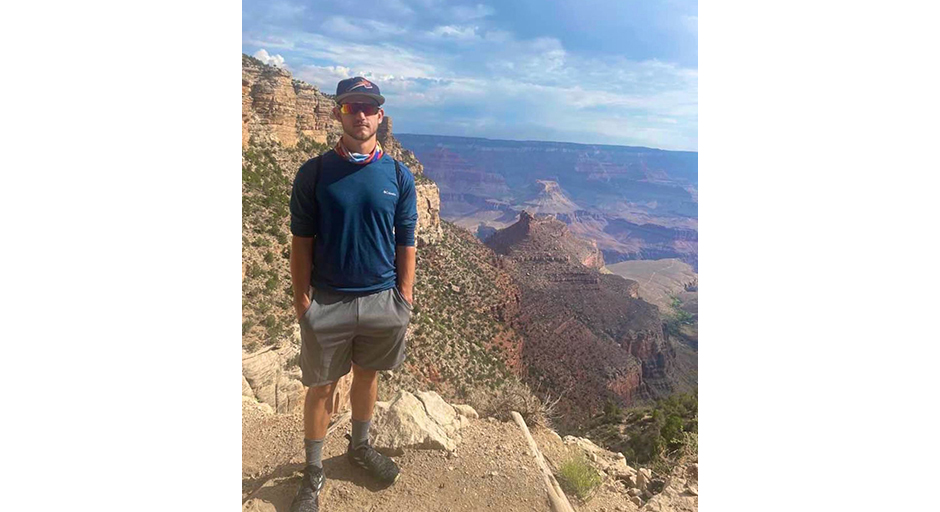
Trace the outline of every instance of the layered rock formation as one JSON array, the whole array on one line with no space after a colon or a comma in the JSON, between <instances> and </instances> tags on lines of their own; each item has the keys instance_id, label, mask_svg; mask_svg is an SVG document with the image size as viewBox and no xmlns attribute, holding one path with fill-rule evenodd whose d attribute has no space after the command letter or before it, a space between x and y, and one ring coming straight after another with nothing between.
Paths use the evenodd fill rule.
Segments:
<instances>
[{"instance_id":1,"label":"layered rock formation","mask_svg":"<svg viewBox=\"0 0 940 512\"><path fill-rule=\"evenodd\" d=\"M418 227L416 235L416 242L419 248L439 241L443 235L440 218L441 199L439 190L436 184L424 176L424 168L412 152L403 148L393 135L392 130L393 123L391 117L385 116L377 131L377 138L382 147L389 155L405 164L415 177L418 213Z\"/></svg>"},{"instance_id":2,"label":"layered rock formation","mask_svg":"<svg viewBox=\"0 0 940 512\"><path fill-rule=\"evenodd\" d=\"M524 203L525 210L537 215L542 214L550 215L562 213L572 213L581 209L566 194L557 181L549 180L536 180L534 197Z\"/></svg>"},{"instance_id":3,"label":"layered rock formation","mask_svg":"<svg viewBox=\"0 0 940 512\"><path fill-rule=\"evenodd\" d=\"M515 220L516 213L524 209L533 214L553 214L579 236L596 242L609 262L640 259L678 258L697 267L697 154L633 147L530 141L513 141L427 135L402 134L398 137L421 158L429 178L437 182L444 198L441 215L444 219L487 236L493 228L502 229Z\"/></svg>"},{"instance_id":4,"label":"layered rock formation","mask_svg":"<svg viewBox=\"0 0 940 512\"><path fill-rule=\"evenodd\" d=\"M566 428L577 428L609 399L629 405L639 400L662 396L672 391L675 351L665 339L658 308L638 298L638 283L598 271L604 260L594 244L574 237L563 223L553 218L536 219L523 211L518 222L492 235L485 243L501 256L499 264L513 275L521 290L518 312L510 322L525 338L522 356L530 385L552 390L561 395L561 425Z\"/></svg>"},{"instance_id":5,"label":"layered rock formation","mask_svg":"<svg viewBox=\"0 0 940 512\"><path fill-rule=\"evenodd\" d=\"M572 235L565 224L552 217L544 217L537 219L524 210L520 213L518 221L510 226L497 232L487 241L487 245L495 250L497 254L507 255L519 259L537 259L545 261L556 261L575 262L590 268L598 269L604 266L604 259L595 242L578 238Z\"/></svg>"},{"instance_id":6,"label":"layered rock formation","mask_svg":"<svg viewBox=\"0 0 940 512\"><path fill-rule=\"evenodd\" d=\"M243 120L242 145L247 146L251 137L255 137L260 141L274 141L286 147L294 147L302 136L320 143L334 142L341 134L341 126L329 116L334 103L332 97L319 91L316 87L294 79L288 71L264 64L258 60L243 54L242 59Z\"/></svg>"}]
</instances>

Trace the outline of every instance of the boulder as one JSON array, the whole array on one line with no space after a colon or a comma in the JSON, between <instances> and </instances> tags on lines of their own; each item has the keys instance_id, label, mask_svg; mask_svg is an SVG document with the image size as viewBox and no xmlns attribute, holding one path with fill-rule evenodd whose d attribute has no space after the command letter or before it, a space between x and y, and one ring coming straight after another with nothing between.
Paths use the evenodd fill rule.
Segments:
<instances>
[{"instance_id":1,"label":"boulder","mask_svg":"<svg viewBox=\"0 0 940 512\"><path fill-rule=\"evenodd\" d=\"M301 381L290 377L282 373L279 377L276 393L276 409L278 413L284 414L292 412L303 407L305 396L305 389Z\"/></svg>"},{"instance_id":2,"label":"boulder","mask_svg":"<svg viewBox=\"0 0 940 512\"><path fill-rule=\"evenodd\" d=\"M472 406L464 404L459 404L453 406L457 413L462 415L468 418L477 419L479 418L479 414L477 412Z\"/></svg>"},{"instance_id":3,"label":"boulder","mask_svg":"<svg viewBox=\"0 0 940 512\"><path fill-rule=\"evenodd\" d=\"M270 349L266 349L252 354L243 354L242 364L243 376L253 391L256 398L260 401L276 407L277 403L277 394L276 389L281 366L280 359L276 351Z\"/></svg>"},{"instance_id":4,"label":"boulder","mask_svg":"<svg viewBox=\"0 0 940 512\"><path fill-rule=\"evenodd\" d=\"M400 390L390 402L376 402L372 424L372 443L377 450L394 455L403 453L403 448L418 448L444 450L451 452L455 450L460 440L458 431L465 423L453 407L446 403L436 392L420 392L416 395Z\"/></svg>"},{"instance_id":5,"label":"boulder","mask_svg":"<svg viewBox=\"0 0 940 512\"><path fill-rule=\"evenodd\" d=\"M645 468L641 468L638 472L636 476L636 487L642 491L646 491L650 478L650 470Z\"/></svg>"},{"instance_id":6,"label":"boulder","mask_svg":"<svg viewBox=\"0 0 940 512\"><path fill-rule=\"evenodd\" d=\"M620 459L616 459L612 461L607 461L602 459L605 465L604 470L606 473L619 480L629 481L632 477L635 483L636 470L626 464L624 460Z\"/></svg>"},{"instance_id":7,"label":"boulder","mask_svg":"<svg viewBox=\"0 0 940 512\"><path fill-rule=\"evenodd\" d=\"M443 400L440 395L433 391L420 391L414 394L423 404L427 414L433 421L442 426L453 426L457 419L457 411Z\"/></svg>"}]
</instances>

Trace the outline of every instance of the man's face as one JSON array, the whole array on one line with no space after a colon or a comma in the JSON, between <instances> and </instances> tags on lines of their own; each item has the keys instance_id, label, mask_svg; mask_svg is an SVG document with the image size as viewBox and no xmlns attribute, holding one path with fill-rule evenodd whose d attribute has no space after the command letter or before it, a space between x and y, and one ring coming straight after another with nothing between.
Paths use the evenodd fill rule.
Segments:
<instances>
[{"instance_id":1,"label":"man's face","mask_svg":"<svg viewBox=\"0 0 940 512\"><path fill-rule=\"evenodd\" d=\"M361 111L345 114L341 112L341 108L338 106L333 109L333 116L342 123L344 133L355 140L366 141L374 136L380 123L384 116L384 112L379 107L377 112L369 116L365 112ZM354 107L358 104L365 104L377 107L376 101L366 96L351 96L343 100L343 104L350 104Z\"/></svg>"}]
</instances>

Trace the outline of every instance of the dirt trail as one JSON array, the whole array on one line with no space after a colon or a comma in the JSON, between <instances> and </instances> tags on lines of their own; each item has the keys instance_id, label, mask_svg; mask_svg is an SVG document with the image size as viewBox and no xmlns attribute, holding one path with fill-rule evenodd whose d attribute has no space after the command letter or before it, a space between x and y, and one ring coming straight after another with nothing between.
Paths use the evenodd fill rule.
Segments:
<instances>
[{"instance_id":1,"label":"dirt trail","mask_svg":"<svg viewBox=\"0 0 940 512\"><path fill-rule=\"evenodd\" d=\"M453 456L438 450L405 450L404 455L393 457L402 469L400 480L390 487L383 486L350 465L345 456L349 420L343 421L326 439L323 458L327 482L319 500L323 512L400 511L413 512L464 511L523 511L552 512L541 475L523 433L515 423L486 418L473 420L460 431L462 440ZM243 511L287 512L299 482L304 462L302 444L302 413L274 414L269 407L259 404L252 399L244 399L243 406ZM569 495L572 507L579 512L632 512L640 509L630 501L621 483L606 477L585 504ZM550 430L533 427L532 435L549 464L556 470L575 451ZM684 498L667 508L649 507L658 510L697 511L697 503Z\"/></svg>"},{"instance_id":2,"label":"dirt trail","mask_svg":"<svg viewBox=\"0 0 940 512\"><path fill-rule=\"evenodd\" d=\"M504 423L489 419L474 420L461 431L462 440L454 456L449 457L445 452L429 450L407 450L395 459L402 469L400 480L390 487L383 487L350 465L345 457L346 440L343 435L348 429L340 428L328 437L324 449L324 468L328 479L320 499L321 510L328 512L397 511L420 512L493 510L498 511L551 511L537 467L517 426L510 422ZM286 512L299 483L303 464L302 423L299 415L269 415L252 403L243 406L243 491L244 511L269 511Z\"/></svg>"}]
</instances>

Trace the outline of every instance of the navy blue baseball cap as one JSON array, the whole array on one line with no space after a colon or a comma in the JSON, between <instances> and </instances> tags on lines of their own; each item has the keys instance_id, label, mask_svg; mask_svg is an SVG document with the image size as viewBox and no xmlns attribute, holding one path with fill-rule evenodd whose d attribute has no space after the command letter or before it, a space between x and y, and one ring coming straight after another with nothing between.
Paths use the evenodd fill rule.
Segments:
<instances>
[{"instance_id":1,"label":"navy blue baseball cap","mask_svg":"<svg viewBox=\"0 0 940 512\"><path fill-rule=\"evenodd\" d=\"M366 96L376 101L378 105L382 105L386 100L380 93L379 87L372 82L362 77L353 77L339 82L337 86L335 102L342 103L345 98L352 96Z\"/></svg>"}]
</instances>

